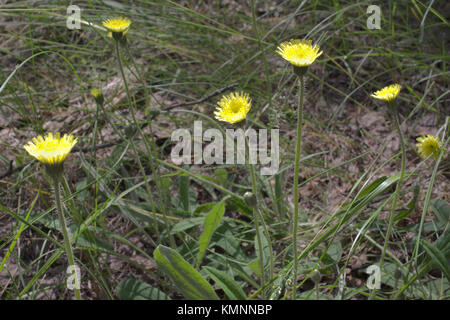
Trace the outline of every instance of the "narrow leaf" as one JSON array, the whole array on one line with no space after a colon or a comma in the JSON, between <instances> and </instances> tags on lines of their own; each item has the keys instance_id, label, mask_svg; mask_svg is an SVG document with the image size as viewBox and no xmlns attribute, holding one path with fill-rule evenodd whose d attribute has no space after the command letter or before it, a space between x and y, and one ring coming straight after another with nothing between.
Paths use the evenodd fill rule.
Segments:
<instances>
[{"instance_id":1,"label":"narrow leaf","mask_svg":"<svg viewBox=\"0 0 450 320\"><path fill-rule=\"evenodd\" d=\"M181 203L184 211L188 213L190 212L189 197L189 176L187 175L183 175L183 174L179 176L179 188Z\"/></svg>"},{"instance_id":2,"label":"narrow leaf","mask_svg":"<svg viewBox=\"0 0 450 320\"><path fill-rule=\"evenodd\" d=\"M204 300L218 300L217 296L210 284L202 277L200 273L193 268L190 264L185 261L179 253L172 249L161 245L159 245L154 252L154 258L158 265L159 269L171 278L175 285L187 299Z\"/></svg>"},{"instance_id":3,"label":"narrow leaf","mask_svg":"<svg viewBox=\"0 0 450 320\"><path fill-rule=\"evenodd\" d=\"M225 207L224 200L221 201L211 209L205 217L204 224L204 228L203 232L200 237L199 242L199 252L196 265L199 266L208 247L211 240L213 234L219 225L221 221L225 211Z\"/></svg>"},{"instance_id":4,"label":"narrow leaf","mask_svg":"<svg viewBox=\"0 0 450 320\"><path fill-rule=\"evenodd\" d=\"M438 199L435 199L431 200L431 206L435 215L438 219L440 223L444 226L450 221L450 207L445 200L437 198Z\"/></svg>"},{"instance_id":5,"label":"narrow leaf","mask_svg":"<svg viewBox=\"0 0 450 320\"><path fill-rule=\"evenodd\" d=\"M427 253L433 261L442 271L445 275L448 281L450 281L450 268L448 263L443 253L439 250L432 244L425 240L421 240L421 244L422 244Z\"/></svg>"},{"instance_id":6,"label":"narrow leaf","mask_svg":"<svg viewBox=\"0 0 450 320\"><path fill-rule=\"evenodd\" d=\"M119 283L116 290L119 298L123 300L170 300L170 298L164 293L158 289L148 284L138 280L134 278L129 278L131 279L124 280Z\"/></svg>"},{"instance_id":7,"label":"narrow leaf","mask_svg":"<svg viewBox=\"0 0 450 320\"><path fill-rule=\"evenodd\" d=\"M228 298L232 300L246 300L246 296L245 293L239 285L226 273L212 267L207 266L204 269L221 289L223 289Z\"/></svg>"}]
</instances>

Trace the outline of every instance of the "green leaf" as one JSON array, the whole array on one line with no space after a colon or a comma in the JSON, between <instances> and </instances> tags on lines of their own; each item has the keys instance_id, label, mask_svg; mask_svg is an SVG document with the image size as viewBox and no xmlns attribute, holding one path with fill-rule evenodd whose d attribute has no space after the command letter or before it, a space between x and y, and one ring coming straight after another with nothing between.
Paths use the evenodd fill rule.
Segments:
<instances>
[{"instance_id":1,"label":"green leaf","mask_svg":"<svg viewBox=\"0 0 450 320\"><path fill-rule=\"evenodd\" d=\"M356 198L357 199L361 199L366 196L370 194L372 192L384 182L388 179L384 176L377 179L371 184L365 188L360 192Z\"/></svg>"},{"instance_id":2,"label":"green leaf","mask_svg":"<svg viewBox=\"0 0 450 320\"><path fill-rule=\"evenodd\" d=\"M116 290L119 298L122 300L170 300L170 298L164 293L158 289L153 287L148 284L133 278L129 278L131 279L121 281L118 285Z\"/></svg>"},{"instance_id":3,"label":"green leaf","mask_svg":"<svg viewBox=\"0 0 450 320\"><path fill-rule=\"evenodd\" d=\"M202 224L203 221L204 223L204 217L193 217L195 218L191 218L185 219L175 224L170 231L170 234L174 234L179 232L184 231L198 225Z\"/></svg>"},{"instance_id":4,"label":"green leaf","mask_svg":"<svg viewBox=\"0 0 450 320\"><path fill-rule=\"evenodd\" d=\"M71 241L74 242L73 246L79 248L91 248L112 254L114 253L112 246L105 241L101 239L96 235L88 230L86 230L78 236L78 238L74 241L72 237L79 232L81 227L77 224L73 222L66 222L71 235ZM62 233L62 228L59 219L54 215L47 215L40 218L38 222L43 224L48 228L56 230ZM101 230L101 228L97 228L97 230Z\"/></svg>"},{"instance_id":5,"label":"green leaf","mask_svg":"<svg viewBox=\"0 0 450 320\"><path fill-rule=\"evenodd\" d=\"M242 289L228 274L212 267L207 266L204 269L221 289L223 289L228 298L232 300L246 300L247 298L244 291Z\"/></svg>"},{"instance_id":6,"label":"green leaf","mask_svg":"<svg viewBox=\"0 0 450 320\"><path fill-rule=\"evenodd\" d=\"M259 262L258 258L255 258L255 259L249 262L248 265L255 274L259 277L261 277L261 273L259 265Z\"/></svg>"},{"instance_id":7,"label":"green leaf","mask_svg":"<svg viewBox=\"0 0 450 320\"><path fill-rule=\"evenodd\" d=\"M263 226L259 227L259 233L261 238L262 252L260 252L260 248L258 244L257 236L255 235L254 241L255 245L255 249L257 256L258 260L262 254L263 264L264 269L265 267L269 262L270 258L270 250L269 243L263 231Z\"/></svg>"},{"instance_id":8,"label":"green leaf","mask_svg":"<svg viewBox=\"0 0 450 320\"><path fill-rule=\"evenodd\" d=\"M450 207L445 200L441 199L433 199L430 204L435 215L438 219L441 225L445 226L450 220Z\"/></svg>"},{"instance_id":9,"label":"green leaf","mask_svg":"<svg viewBox=\"0 0 450 320\"><path fill-rule=\"evenodd\" d=\"M197 260L197 267L199 266L208 247L214 232L217 228L220 223L225 211L225 207L224 200L223 200L212 208L209 213L205 216L203 233L201 235L199 241L199 252Z\"/></svg>"},{"instance_id":10,"label":"green leaf","mask_svg":"<svg viewBox=\"0 0 450 320\"><path fill-rule=\"evenodd\" d=\"M325 259L327 264L330 264L337 263L340 261L342 254L342 246L340 241L333 241L335 242L331 243L326 253L326 257Z\"/></svg>"},{"instance_id":11,"label":"green leaf","mask_svg":"<svg viewBox=\"0 0 450 320\"><path fill-rule=\"evenodd\" d=\"M189 199L189 176L185 174L181 174L179 177L179 186L180 198L183 209L185 211L189 213L190 212Z\"/></svg>"},{"instance_id":12,"label":"green leaf","mask_svg":"<svg viewBox=\"0 0 450 320\"><path fill-rule=\"evenodd\" d=\"M216 246L219 246L224 249L233 260L237 260L244 261L248 259L247 255L244 252L240 246L239 242L236 238L236 235L230 230L235 230L234 226L228 223L223 217L222 223L216 230L212 239L212 243L213 241Z\"/></svg>"},{"instance_id":13,"label":"green leaf","mask_svg":"<svg viewBox=\"0 0 450 320\"><path fill-rule=\"evenodd\" d=\"M275 197L274 202L275 202L278 214L282 215L285 211L285 206L283 200L284 196L283 189L283 172L279 172L279 173L275 175Z\"/></svg>"},{"instance_id":14,"label":"green leaf","mask_svg":"<svg viewBox=\"0 0 450 320\"><path fill-rule=\"evenodd\" d=\"M210 284L202 277L200 273L193 268L190 264L185 261L179 253L172 249L162 245L159 245L154 252L154 258L160 270L170 277L174 284L187 299L202 300L218 300L217 296Z\"/></svg>"},{"instance_id":15,"label":"green leaf","mask_svg":"<svg viewBox=\"0 0 450 320\"><path fill-rule=\"evenodd\" d=\"M228 174L226 169L222 168L219 168L214 171L215 175L216 176L218 181L222 186L227 187L229 183L228 178Z\"/></svg>"},{"instance_id":16,"label":"green leaf","mask_svg":"<svg viewBox=\"0 0 450 320\"><path fill-rule=\"evenodd\" d=\"M394 221L398 221L403 219L409 216L413 211L415 207L418 197L420 189L419 184L416 184L414 188L414 193L413 198L410 203L408 203L407 207L406 205L407 209L399 210L394 219Z\"/></svg>"},{"instance_id":17,"label":"green leaf","mask_svg":"<svg viewBox=\"0 0 450 320\"><path fill-rule=\"evenodd\" d=\"M198 216L200 213L205 212L212 209L216 204L215 202L208 202L210 203L198 204L193 213L194 216ZM202 219L204 219L203 216Z\"/></svg>"},{"instance_id":18,"label":"green leaf","mask_svg":"<svg viewBox=\"0 0 450 320\"><path fill-rule=\"evenodd\" d=\"M450 281L450 268L444 254L437 248L432 244L425 240L420 241L424 248L427 253L430 257L434 263L436 265L440 268L445 275L448 281Z\"/></svg>"}]
</instances>

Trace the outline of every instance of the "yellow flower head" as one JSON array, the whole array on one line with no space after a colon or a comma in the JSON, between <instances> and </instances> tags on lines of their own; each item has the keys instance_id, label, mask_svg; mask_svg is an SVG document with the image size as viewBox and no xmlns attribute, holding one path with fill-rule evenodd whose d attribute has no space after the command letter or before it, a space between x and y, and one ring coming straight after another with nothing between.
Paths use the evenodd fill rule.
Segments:
<instances>
[{"instance_id":1,"label":"yellow flower head","mask_svg":"<svg viewBox=\"0 0 450 320\"><path fill-rule=\"evenodd\" d=\"M101 92L98 88L92 88L90 91L91 95L96 99L100 97L102 93Z\"/></svg>"},{"instance_id":2,"label":"yellow flower head","mask_svg":"<svg viewBox=\"0 0 450 320\"><path fill-rule=\"evenodd\" d=\"M442 145L443 143L439 141L439 139L431 135L425 135L427 136L423 136L416 139L419 143L416 144L420 156L424 159L432 155L431 157L435 160L437 160L441 151L442 151Z\"/></svg>"},{"instance_id":3,"label":"yellow flower head","mask_svg":"<svg viewBox=\"0 0 450 320\"><path fill-rule=\"evenodd\" d=\"M395 84L384 87L380 90L375 92L371 96L377 99L387 101L389 102L396 99L402 87L400 84Z\"/></svg>"},{"instance_id":4,"label":"yellow flower head","mask_svg":"<svg viewBox=\"0 0 450 320\"><path fill-rule=\"evenodd\" d=\"M71 135L63 134L65 135L61 138L59 133L48 133L45 137L39 136L34 138L24 146L24 149L32 156L38 160L42 163L48 166L54 166L62 164L66 158L69 154L71 150L78 140Z\"/></svg>"},{"instance_id":5,"label":"yellow flower head","mask_svg":"<svg viewBox=\"0 0 450 320\"><path fill-rule=\"evenodd\" d=\"M127 18L123 17L119 17L117 18L113 18L105 20L102 22L103 26L113 33L119 33L125 35L128 30L131 24L131 20Z\"/></svg>"},{"instance_id":6,"label":"yellow flower head","mask_svg":"<svg viewBox=\"0 0 450 320\"><path fill-rule=\"evenodd\" d=\"M102 93L100 89L96 88L92 88L90 91L91 95L93 96L95 100L98 104L103 105L104 98Z\"/></svg>"},{"instance_id":7,"label":"yellow flower head","mask_svg":"<svg viewBox=\"0 0 450 320\"><path fill-rule=\"evenodd\" d=\"M286 60L292 64L297 67L307 67L313 63L323 52L319 52L320 48L319 45L312 45L312 40L301 40L296 39L284 42L277 48L277 52Z\"/></svg>"},{"instance_id":8,"label":"yellow flower head","mask_svg":"<svg viewBox=\"0 0 450 320\"><path fill-rule=\"evenodd\" d=\"M219 102L215 112L215 118L220 121L224 121L232 124L240 121L246 118L246 116L249 111L251 107L251 99L247 93L239 92L235 92L228 95L224 95Z\"/></svg>"}]
</instances>

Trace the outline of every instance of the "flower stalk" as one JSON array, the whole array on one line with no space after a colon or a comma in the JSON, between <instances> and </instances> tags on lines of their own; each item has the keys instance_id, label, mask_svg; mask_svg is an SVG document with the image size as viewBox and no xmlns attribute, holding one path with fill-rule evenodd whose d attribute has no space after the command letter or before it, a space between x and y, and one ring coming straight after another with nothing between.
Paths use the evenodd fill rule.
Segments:
<instances>
[{"instance_id":1,"label":"flower stalk","mask_svg":"<svg viewBox=\"0 0 450 320\"><path fill-rule=\"evenodd\" d=\"M297 133L295 157L294 170L294 183L293 187L294 199L294 214L292 218L292 230L293 248L294 254L292 290L293 299L296 300L298 264L297 236L299 213L299 196L298 185L299 165L301 153L302 126L303 118L304 81L304 79L309 66L323 53L320 49L320 46L315 44L313 45L311 40L300 39L295 39L281 43L277 50L278 54L292 65L294 74L299 78L299 90L297 114ZM304 215L303 220L308 219Z\"/></svg>"},{"instance_id":2,"label":"flower stalk","mask_svg":"<svg viewBox=\"0 0 450 320\"><path fill-rule=\"evenodd\" d=\"M131 99L131 95L129 91L128 84L124 72L121 59L120 51L119 47L120 41L114 38L115 40L115 49L119 67L120 72L124 85L127 96L133 123L137 129L144 142L146 149L149 154L151 163L152 171L155 175L155 170L152 163L153 159L153 154L145 136L143 133L141 128L137 122L134 109L134 106ZM144 179L147 193L152 204L153 212L154 210L154 203L149 183L148 184L147 176L141 162L139 157L137 157L138 164ZM159 241L161 241L159 229L157 220L154 214L154 225L157 235ZM163 218L165 226L167 230L169 229L167 217L166 210L163 210ZM175 246L175 241L172 233L169 237L170 245L173 249ZM136 155L139 155L133 142L132 147ZM161 187L157 186L157 190L161 190ZM159 181L155 176L155 182ZM125 37L125 35L122 36Z\"/></svg>"},{"instance_id":3,"label":"flower stalk","mask_svg":"<svg viewBox=\"0 0 450 320\"><path fill-rule=\"evenodd\" d=\"M54 185L55 201L57 212L63 235L65 247L65 251L67 255L69 266L75 266L74 257L68 230L66 225L61 202L60 187L60 180L63 178L64 162L75 144L77 143L77 139L70 135L65 134L62 138L59 133L48 133L45 137L39 136L34 138L24 146L24 149L32 156L41 162L45 167L47 173L52 179ZM75 286L75 296L77 300L81 300L81 296L80 289ZM80 279L76 279L77 275L75 272L75 283L79 285Z\"/></svg>"},{"instance_id":4,"label":"flower stalk","mask_svg":"<svg viewBox=\"0 0 450 320\"><path fill-rule=\"evenodd\" d=\"M388 108L392 114L395 128L400 138L401 152L401 169L400 174L393 197L393 202L389 218L388 227L382 252L379 265L380 270L382 270L383 265L391 233L393 228L398 199L405 172L406 162L406 151L404 139L401 129L399 119L399 112L397 107L396 100L402 88L400 84L392 84L377 91L371 95L374 98L381 100L386 101ZM373 298L376 291L374 288L370 298Z\"/></svg>"},{"instance_id":5,"label":"flower stalk","mask_svg":"<svg viewBox=\"0 0 450 320\"><path fill-rule=\"evenodd\" d=\"M75 266L73 251L69 234L66 224L61 202L60 187L60 180L62 176L53 176L52 178L54 186L55 201L58 217L60 222L61 228L63 234L65 249L67 256L69 266ZM80 290L76 285L74 288L76 300L81 300L81 295ZM80 279L75 279L75 283L80 283ZM77 277L77 273L75 271L74 276Z\"/></svg>"},{"instance_id":6,"label":"flower stalk","mask_svg":"<svg viewBox=\"0 0 450 320\"><path fill-rule=\"evenodd\" d=\"M294 174L293 190L294 194L294 215L292 220L293 240L294 262L294 272L292 292L294 301L296 298L297 275L298 269L298 262L297 239L298 222L299 214L299 196L298 185L299 167L301 152L302 129L303 115L303 107L304 85L304 79L303 75L298 76L299 80L299 90L297 116L297 128L296 149L295 153ZM294 67L294 70L299 69L306 69L302 68Z\"/></svg>"},{"instance_id":7,"label":"flower stalk","mask_svg":"<svg viewBox=\"0 0 450 320\"><path fill-rule=\"evenodd\" d=\"M388 227L380 261L379 265L380 271L382 268L389 240L393 227L398 198L403 180L406 166L406 151L404 139L401 129L399 121L398 109L397 109L395 100L391 102L389 102L393 115L395 127L400 139L401 151L401 166L400 175L396 185L391 212L389 218Z\"/></svg>"}]
</instances>

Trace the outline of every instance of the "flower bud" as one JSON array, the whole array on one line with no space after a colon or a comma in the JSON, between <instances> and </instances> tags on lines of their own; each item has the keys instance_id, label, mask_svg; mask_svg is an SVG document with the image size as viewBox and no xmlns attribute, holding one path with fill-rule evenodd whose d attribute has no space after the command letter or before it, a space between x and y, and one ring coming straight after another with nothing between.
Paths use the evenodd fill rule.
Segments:
<instances>
[{"instance_id":1,"label":"flower bud","mask_svg":"<svg viewBox=\"0 0 450 320\"><path fill-rule=\"evenodd\" d=\"M97 104L102 105L103 105L104 99L102 92L98 88L94 88L90 90L91 95L92 95L97 103Z\"/></svg>"},{"instance_id":2,"label":"flower bud","mask_svg":"<svg viewBox=\"0 0 450 320\"><path fill-rule=\"evenodd\" d=\"M257 200L255 195L251 192L246 192L243 197L244 197L244 201L248 206L252 207L256 207L257 203Z\"/></svg>"},{"instance_id":3,"label":"flower bud","mask_svg":"<svg viewBox=\"0 0 450 320\"><path fill-rule=\"evenodd\" d=\"M316 270L313 271L310 277L313 282L317 285L320 281L321 279L321 275L320 271L316 269Z\"/></svg>"}]
</instances>

